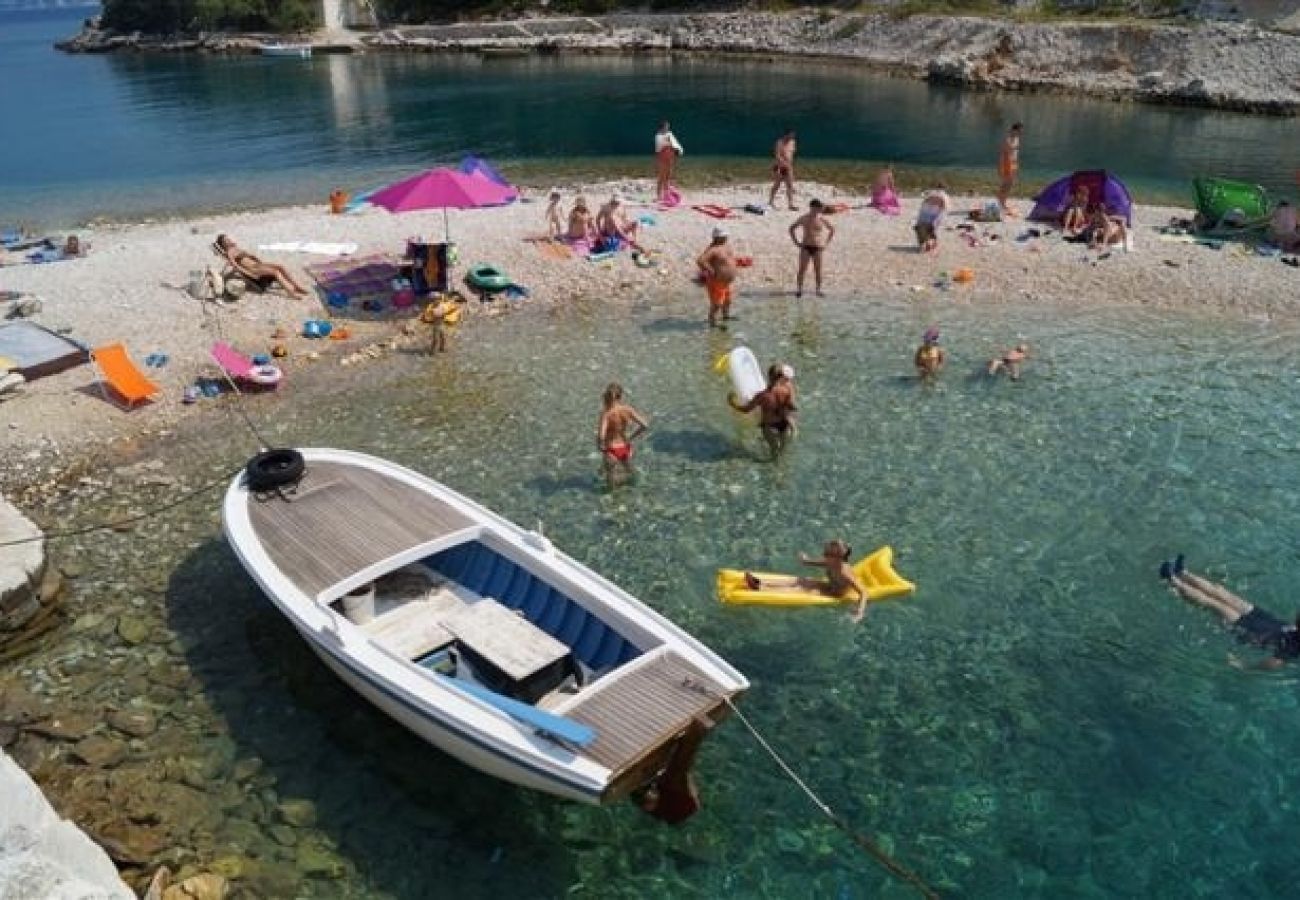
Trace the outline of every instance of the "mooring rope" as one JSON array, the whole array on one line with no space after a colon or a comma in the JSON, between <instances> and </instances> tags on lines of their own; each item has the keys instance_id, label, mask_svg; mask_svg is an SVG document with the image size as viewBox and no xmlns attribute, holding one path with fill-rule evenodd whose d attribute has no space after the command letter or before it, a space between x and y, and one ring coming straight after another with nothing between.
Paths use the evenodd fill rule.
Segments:
<instances>
[{"instance_id":1,"label":"mooring rope","mask_svg":"<svg viewBox=\"0 0 1300 900\"><path fill-rule=\"evenodd\" d=\"M786 762L757 729L727 696L719 694L694 679L686 678L683 683L685 687L720 699L725 704L784 773L808 798L827 819L855 842L883 868L899 880L910 885L928 900L936 900L940 896L921 876L898 861L871 839L857 830L818 796Z\"/></svg>"}]
</instances>

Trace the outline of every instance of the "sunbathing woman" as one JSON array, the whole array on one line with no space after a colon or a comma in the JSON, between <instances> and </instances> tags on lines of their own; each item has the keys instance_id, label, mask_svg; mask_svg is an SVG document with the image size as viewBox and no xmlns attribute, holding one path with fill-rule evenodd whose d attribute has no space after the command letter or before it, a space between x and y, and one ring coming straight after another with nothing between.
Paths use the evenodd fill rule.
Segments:
<instances>
[{"instance_id":1,"label":"sunbathing woman","mask_svg":"<svg viewBox=\"0 0 1300 900\"><path fill-rule=\"evenodd\" d=\"M1231 627L1241 641L1269 650L1272 654L1260 664L1260 668L1273 669L1300 656L1300 614L1291 626L1233 593L1222 586L1185 570L1183 557L1180 553L1173 562L1164 562L1160 568L1160 574L1182 598L1217 612L1225 624Z\"/></svg>"},{"instance_id":2,"label":"sunbathing woman","mask_svg":"<svg viewBox=\"0 0 1300 900\"><path fill-rule=\"evenodd\" d=\"M593 241L595 237L594 221L584 197L579 196L575 200L568 217L568 228L564 238L570 242Z\"/></svg>"},{"instance_id":3,"label":"sunbathing woman","mask_svg":"<svg viewBox=\"0 0 1300 900\"><path fill-rule=\"evenodd\" d=\"M309 292L295 281L286 269L281 265L265 262L255 255L242 249L227 235L222 234L217 237L216 245L228 261L240 274L258 280L271 279L291 294L298 296L307 296Z\"/></svg>"},{"instance_id":4,"label":"sunbathing woman","mask_svg":"<svg viewBox=\"0 0 1300 900\"><path fill-rule=\"evenodd\" d=\"M1109 246L1124 244L1126 239L1126 228L1123 218L1109 215L1104 205L1098 204L1094 208L1089 224L1089 233L1088 248L1093 249L1102 249Z\"/></svg>"},{"instance_id":5,"label":"sunbathing woman","mask_svg":"<svg viewBox=\"0 0 1300 900\"><path fill-rule=\"evenodd\" d=\"M856 623L864 617L868 593L847 562L852 550L842 539L834 539L825 544L822 558L811 558L800 552L800 561L805 565L823 568L826 574L824 579L797 578L771 579L761 580L747 571L744 576L747 587L751 590L798 588L810 592L840 599L851 590L858 595L858 605L849 618Z\"/></svg>"}]
</instances>

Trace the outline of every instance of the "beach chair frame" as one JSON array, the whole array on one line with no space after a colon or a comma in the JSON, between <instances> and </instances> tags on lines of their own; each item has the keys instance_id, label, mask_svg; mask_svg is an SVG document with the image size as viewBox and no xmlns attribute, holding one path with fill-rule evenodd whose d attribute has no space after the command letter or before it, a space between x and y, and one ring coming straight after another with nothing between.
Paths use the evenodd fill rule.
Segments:
<instances>
[{"instance_id":1,"label":"beach chair frame","mask_svg":"<svg viewBox=\"0 0 1300 900\"><path fill-rule=\"evenodd\" d=\"M97 383L105 400L129 412L141 405L151 402L161 393L161 388L147 377L130 357L124 344L118 342L91 349L90 360L94 368ZM118 365L131 373L146 390L137 395L128 394L115 382L108 369L109 364L106 359L111 356L115 357Z\"/></svg>"}]
</instances>

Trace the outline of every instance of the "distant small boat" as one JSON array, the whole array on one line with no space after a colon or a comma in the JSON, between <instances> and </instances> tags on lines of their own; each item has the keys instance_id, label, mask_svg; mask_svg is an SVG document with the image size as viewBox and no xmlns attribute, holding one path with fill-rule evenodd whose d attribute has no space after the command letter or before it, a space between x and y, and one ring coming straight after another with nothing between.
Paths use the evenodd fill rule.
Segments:
<instances>
[{"instance_id":1,"label":"distant small boat","mask_svg":"<svg viewBox=\"0 0 1300 900\"><path fill-rule=\"evenodd\" d=\"M307 59L312 57L312 46L308 44L262 44L259 48L260 54L264 56Z\"/></svg>"},{"instance_id":2,"label":"distant small boat","mask_svg":"<svg viewBox=\"0 0 1300 900\"><path fill-rule=\"evenodd\" d=\"M605 805L650 784L664 791L689 770L690 758L710 723L722 720L750 683L713 651L640 601L557 549L539 533L525 530L435 481L377 457L333 449L263 452L229 487L223 505L224 531L239 560L317 655L355 691L419 736L470 766L508 782L580 802ZM654 814L675 822L677 813L664 806Z\"/></svg>"}]
</instances>

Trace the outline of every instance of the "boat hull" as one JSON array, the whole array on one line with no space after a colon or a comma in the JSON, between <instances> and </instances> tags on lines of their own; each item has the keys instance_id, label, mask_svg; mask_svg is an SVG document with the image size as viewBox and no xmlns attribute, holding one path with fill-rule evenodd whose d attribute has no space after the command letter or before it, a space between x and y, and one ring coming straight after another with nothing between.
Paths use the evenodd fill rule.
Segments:
<instances>
[{"instance_id":1,"label":"boat hull","mask_svg":"<svg viewBox=\"0 0 1300 900\"><path fill-rule=\"evenodd\" d=\"M318 658L346 684L373 705L416 736L473 769L506 782L569 800L591 804L603 803L603 790L585 790L575 785L566 784L528 769L516 760L493 753L457 734L391 693L380 684L372 681L316 643L311 636L300 632Z\"/></svg>"}]
</instances>

